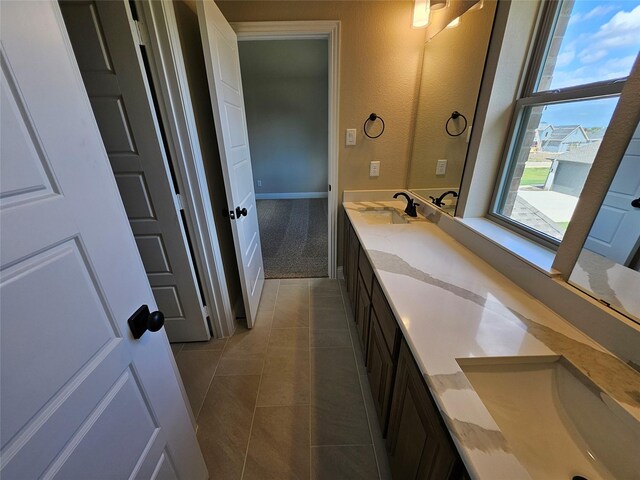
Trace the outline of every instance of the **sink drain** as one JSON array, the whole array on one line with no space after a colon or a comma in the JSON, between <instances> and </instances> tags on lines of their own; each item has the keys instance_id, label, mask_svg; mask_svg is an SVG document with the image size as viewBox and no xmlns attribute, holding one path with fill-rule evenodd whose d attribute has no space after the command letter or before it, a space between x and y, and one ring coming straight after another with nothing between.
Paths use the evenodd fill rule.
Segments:
<instances>
[{"instance_id":1,"label":"sink drain","mask_svg":"<svg viewBox=\"0 0 640 480\"><path fill-rule=\"evenodd\" d=\"M577 476L573 476L571 480L588 480L587 478L579 475L575 475Z\"/></svg>"}]
</instances>

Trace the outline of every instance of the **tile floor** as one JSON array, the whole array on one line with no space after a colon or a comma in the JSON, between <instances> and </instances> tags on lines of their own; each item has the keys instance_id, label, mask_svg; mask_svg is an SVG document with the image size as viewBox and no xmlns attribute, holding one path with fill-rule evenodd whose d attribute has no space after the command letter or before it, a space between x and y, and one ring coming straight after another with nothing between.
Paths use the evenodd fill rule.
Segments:
<instances>
[{"instance_id":1,"label":"tile floor","mask_svg":"<svg viewBox=\"0 0 640 480\"><path fill-rule=\"evenodd\" d=\"M255 327L251 331L240 326L233 337L204 343L173 344L172 348L198 425L198 437L211 479L219 480L262 479L366 480L390 478L388 464L349 303L343 281L323 279L266 280Z\"/></svg>"}]
</instances>

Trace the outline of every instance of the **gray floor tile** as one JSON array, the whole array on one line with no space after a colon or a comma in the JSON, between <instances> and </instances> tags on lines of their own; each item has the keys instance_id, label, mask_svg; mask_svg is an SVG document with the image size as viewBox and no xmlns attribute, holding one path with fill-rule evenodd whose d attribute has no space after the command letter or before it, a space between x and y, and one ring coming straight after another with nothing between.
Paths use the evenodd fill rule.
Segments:
<instances>
[{"instance_id":1,"label":"gray floor tile","mask_svg":"<svg viewBox=\"0 0 640 480\"><path fill-rule=\"evenodd\" d=\"M337 280L325 278L319 279L310 279L310 293L312 297L340 296L340 286Z\"/></svg>"},{"instance_id":2,"label":"gray floor tile","mask_svg":"<svg viewBox=\"0 0 640 480\"><path fill-rule=\"evenodd\" d=\"M346 329L341 329L339 330L311 330L311 347L314 348L341 347L351 347L351 339L349 331Z\"/></svg>"},{"instance_id":3,"label":"gray floor tile","mask_svg":"<svg viewBox=\"0 0 640 480\"><path fill-rule=\"evenodd\" d=\"M261 353L259 354L239 354L231 356L222 356L219 362L215 375L218 376L241 375L258 375L262 374L266 354Z\"/></svg>"},{"instance_id":4,"label":"gray floor tile","mask_svg":"<svg viewBox=\"0 0 640 480\"><path fill-rule=\"evenodd\" d=\"M271 327L273 320L275 305L275 301L271 309L272 310L263 310L259 307L254 324L254 328L267 328Z\"/></svg>"},{"instance_id":5,"label":"gray floor tile","mask_svg":"<svg viewBox=\"0 0 640 480\"><path fill-rule=\"evenodd\" d=\"M311 452L311 458L312 480L370 480L379 478L374 454L373 447L369 445L363 446L332 446L312 447Z\"/></svg>"},{"instance_id":6,"label":"gray floor tile","mask_svg":"<svg viewBox=\"0 0 640 480\"><path fill-rule=\"evenodd\" d=\"M234 376L232 377L215 377L207 395L200 415L197 421L199 427L197 435L211 478L226 480L240 480L243 468L246 449L248 444L260 377L256 376Z\"/></svg>"},{"instance_id":7,"label":"gray floor tile","mask_svg":"<svg viewBox=\"0 0 640 480\"><path fill-rule=\"evenodd\" d=\"M213 338L206 342L194 342L184 343L183 350L203 350L222 351L227 342L228 338L215 339Z\"/></svg>"},{"instance_id":8,"label":"gray floor tile","mask_svg":"<svg viewBox=\"0 0 640 480\"><path fill-rule=\"evenodd\" d=\"M274 328L271 332L269 343L269 348L296 348L309 349L309 328Z\"/></svg>"},{"instance_id":9,"label":"gray floor tile","mask_svg":"<svg viewBox=\"0 0 640 480\"><path fill-rule=\"evenodd\" d=\"M309 279L303 278L287 278L285 279L280 279L280 285L283 286L289 286L293 285L298 286L308 286L309 284Z\"/></svg>"},{"instance_id":10,"label":"gray floor tile","mask_svg":"<svg viewBox=\"0 0 640 480\"><path fill-rule=\"evenodd\" d=\"M197 351L183 350L176 356L176 361L194 416L197 418L217 366L221 355L221 351L207 351L209 350Z\"/></svg>"},{"instance_id":11,"label":"gray floor tile","mask_svg":"<svg viewBox=\"0 0 640 480\"><path fill-rule=\"evenodd\" d=\"M265 354L268 345L270 329L269 327L259 327L257 326L252 329L248 329L245 327L239 327L234 334L228 341L224 351L223 357L235 356L243 354Z\"/></svg>"},{"instance_id":12,"label":"gray floor tile","mask_svg":"<svg viewBox=\"0 0 640 480\"><path fill-rule=\"evenodd\" d=\"M310 328L313 330L329 329L333 330L342 329L347 330L348 326L347 319L344 308L341 304L336 305L329 305L322 307L315 307L310 309L309 318Z\"/></svg>"},{"instance_id":13,"label":"gray floor tile","mask_svg":"<svg viewBox=\"0 0 640 480\"><path fill-rule=\"evenodd\" d=\"M270 348L268 352L261 384L258 401L258 405L289 405L310 404L310 356L308 348Z\"/></svg>"},{"instance_id":14,"label":"gray floor tile","mask_svg":"<svg viewBox=\"0 0 640 480\"><path fill-rule=\"evenodd\" d=\"M302 479L310 478L309 419L309 406L282 406L280 407L257 407L245 467L244 479L248 480L255 479L263 480Z\"/></svg>"},{"instance_id":15,"label":"gray floor tile","mask_svg":"<svg viewBox=\"0 0 640 480\"><path fill-rule=\"evenodd\" d=\"M295 286L281 286L276 303L273 322L272 324L273 328L309 327L309 300L307 288L299 288Z\"/></svg>"},{"instance_id":16,"label":"gray floor tile","mask_svg":"<svg viewBox=\"0 0 640 480\"><path fill-rule=\"evenodd\" d=\"M311 350L311 425L312 445L359 445L372 443L352 348L322 348Z\"/></svg>"},{"instance_id":17,"label":"gray floor tile","mask_svg":"<svg viewBox=\"0 0 640 480\"><path fill-rule=\"evenodd\" d=\"M383 438L374 403L367 375L360 375L360 378L367 416L369 421L370 429L374 446L374 451L377 459L379 470L381 480L391 480L391 474L387 455L385 439Z\"/></svg>"},{"instance_id":18,"label":"gray floor tile","mask_svg":"<svg viewBox=\"0 0 640 480\"><path fill-rule=\"evenodd\" d=\"M294 372L305 368L308 370L310 366L310 349L296 349L270 348L267 353L264 371L265 374L271 374L285 372Z\"/></svg>"},{"instance_id":19,"label":"gray floor tile","mask_svg":"<svg viewBox=\"0 0 640 480\"><path fill-rule=\"evenodd\" d=\"M279 286L279 280L269 279L265 281L259 304L259 310L266 311L273 310L275 303Z\"/></svg>"},{"instance_id":20,"label":"gray floor tile","mask_svg":"<svg viewBox=\"0 0 640 480\"><path fill-rule=\"evenodd\" d=\"M280 372L263 373L258 399L258 406L291 405L308 405L310 401L310 372L307 364L307 368L301 367L295 370L291 370Z\"/></svg>"}]
</instances>

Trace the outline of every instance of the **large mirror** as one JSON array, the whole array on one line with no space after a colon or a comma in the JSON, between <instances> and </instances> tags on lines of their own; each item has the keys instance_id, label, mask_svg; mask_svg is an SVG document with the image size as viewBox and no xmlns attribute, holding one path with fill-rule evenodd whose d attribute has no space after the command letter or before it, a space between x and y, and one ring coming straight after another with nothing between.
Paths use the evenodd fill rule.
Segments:
<instances>
[{"instance_id":1,"label":"large mirror","mask_svg":"<svg viewBox=\"0 0 640 480\"><path fill-rule=\"evenodd\" d=\"M497 2L493 0L485 0L459 17L457 24L453 22L425 44L421 84L416 119L411 162L408 179L408 189L425 199L439 203L445 212L453 214L463 170L490 38ZM451 192L438 201L447 192Z\"/></svg>"},{"instance_id":2,"label":"large mirror","mask_svg":"<svg viewBox=\"0 0 640 480\"><path fill-rule=\"evenodd\" d=\"M624 156L583 247L582 251L569 279L572 284L623 314L640 322L640 126L638 126Z\"/></svg>"}]
</instances>

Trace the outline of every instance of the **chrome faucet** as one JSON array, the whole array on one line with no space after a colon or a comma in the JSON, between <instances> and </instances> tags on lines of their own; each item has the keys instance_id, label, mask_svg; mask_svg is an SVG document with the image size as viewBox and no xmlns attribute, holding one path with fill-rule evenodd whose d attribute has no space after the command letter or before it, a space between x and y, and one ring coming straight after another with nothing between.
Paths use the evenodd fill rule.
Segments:
<instances>
[{"instance_id":1,"label":"chrome faucet","mask_svg":"<svg viewBox=\"0 0 640 480\"><path fill-rule=\"evenodd\" d=\"M432 196L428 197L432 200L432 203L439 207L441 207L445 206L444 199L447 195L452 194L453 198L458 197L458 193L454 191L448 191L444 193L440 196L441 197L435 198Z\"/></svg>"},{"instance_id":2,"label":"chrome faucet","mask_svg":"<svg viewBox=\"0 0 640 480\"><path fill-rule=\"evenodd\" d=\"M405 197L407 201L407 205L404 211L408 216L413 217L417 217L416 207L420 205L418 203L414 203L414 201L410 196L403 192L398 192L392 196L395 200L398 196L403 196Z\"/></svg>"}]
</instances>

